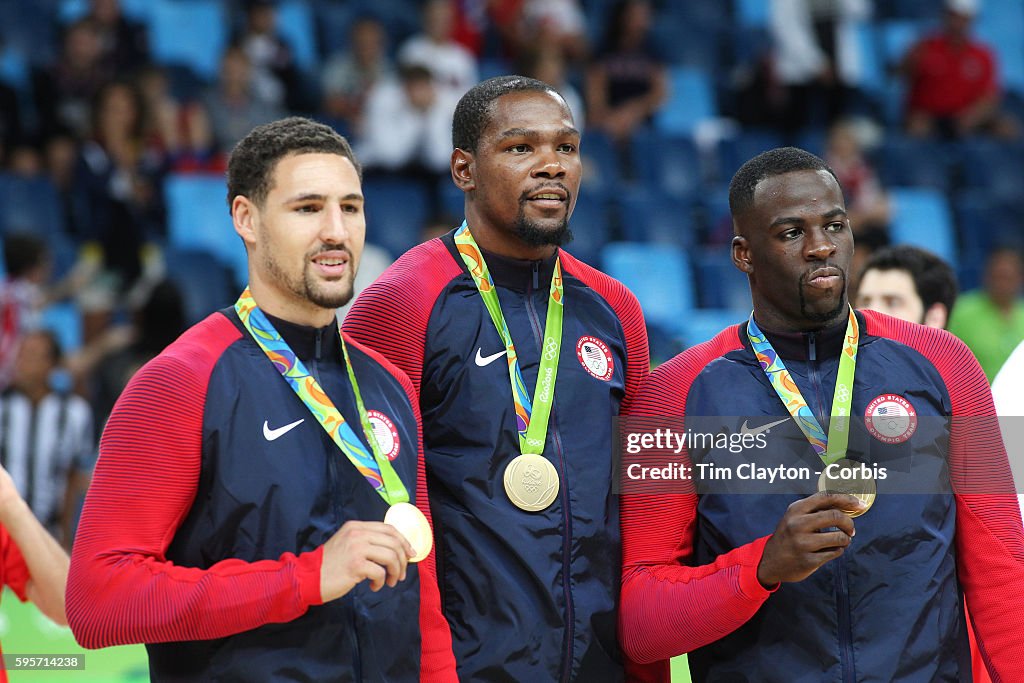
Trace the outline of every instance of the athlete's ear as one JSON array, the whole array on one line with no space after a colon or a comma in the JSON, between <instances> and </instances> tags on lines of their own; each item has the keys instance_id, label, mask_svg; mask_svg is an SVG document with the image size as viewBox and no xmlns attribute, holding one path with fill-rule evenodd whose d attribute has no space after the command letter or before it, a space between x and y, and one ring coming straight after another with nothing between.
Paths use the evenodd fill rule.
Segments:
<instances>
[{"instance_id":1,"label":"athlete's ear","mask_svg":"<svg viewBox=\"0 0 1024 683\"><path fill-rule=\"evenodd\" d=\"M927 326L945 330L948 319L948 310L944 303L936 302L930 306L924 315L923 324Z\"/></svg>"},{"instance_id":2,"label":"athlete's ear","mask_svg":"<svg viewBox=\"0 0 1024 683\"><path fill-rule=\"evenodd\" d=\"M749 244L748 240L741 235L735 235L731 243L732 253L732 259L735 267L745 273L749 274L753 272Z\"/></svg>"},{"instance_id":3,"label":"athlete's ear","mask_svg":"<svg viewBox=\"0 0 1024 683\"><path fill-rule=\"evenodd\" d=\"M232 200L231 211L232 219L235 231L243 240L247 246L251 246L255 244L256 240L256 233L254 223L258 209L246 196L238 195Z\"/></svg>"},{"instance_id":4,"label":"athlete's ear","mask_svg":"<svg viewBox=\"0 0 1024 683\"><path fill-rule=\"evenodd\" d=\"M459 148L455 148L451 156L450 166L452 179L456 186L464 192L475 190L474 169L474 158L471 152Z\"/></svg>"}]
</instances>

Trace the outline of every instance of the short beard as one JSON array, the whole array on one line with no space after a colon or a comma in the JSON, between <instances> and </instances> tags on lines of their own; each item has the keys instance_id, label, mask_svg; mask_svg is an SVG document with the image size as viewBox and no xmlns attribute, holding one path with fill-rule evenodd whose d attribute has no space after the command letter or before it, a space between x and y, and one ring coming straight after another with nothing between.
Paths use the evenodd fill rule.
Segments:
<instances>
[{"instance_id":1,"label":"short beard","mask_svg":"<svg viewBox=\"0 0 1024 683\"><path fill-rule=\"evenodd\" d=\"M800 311L805 320L815 323L827 323L832 321L839 317L848 307L847 298L845 294L846 290L846 277L844 272L842 275L843 280L842 287L843 295L840 296L836 306L831 310L824 312L813 311L809 309L804 293L804 284L802 280L799 289Z\"/></svg>"},{"instance_id":2,"label":"short beard","mask_svg":"<svg viewBox=\"0 0 1024 683\"><path fill-rule=\"evenodd\" d=\"M284 284L288 290L321 308L328 309L338 308L348 303L354 297L354 271L350 268L344 277L348 285L347 289L334 293L320 291L307 265L303 272L301 281L291 280L275 260L268 255L264 262L267 272L273 275L277 281ZM350 254L349 266L353 262Z\"/></svg>"},{"instance_id":3,"label":"short beard","mask_svg":"<svg viewBox=\"0 0 1024 683\"><path fill-rule=\"evenodd\" d=\"M567 244L573 239L573 235L568 225L568 218L566 217L553 229L540 227L536 222L531 221L520 211L514 227L515 233L520 240L527 245L534 247L547 246L561 246Z\"/></svg>"}]
</instances>

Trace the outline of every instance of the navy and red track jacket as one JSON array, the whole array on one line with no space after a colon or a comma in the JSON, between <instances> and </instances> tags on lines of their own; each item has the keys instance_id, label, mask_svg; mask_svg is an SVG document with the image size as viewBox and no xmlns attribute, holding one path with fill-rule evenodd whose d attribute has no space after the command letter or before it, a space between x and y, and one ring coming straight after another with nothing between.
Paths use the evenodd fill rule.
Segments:
<instances>
[{"instance_id":1,"label":"navy and red track jacket","mask_svg":"<svg viewBox=\"0 0 1024 683\"><path fill-rule=\"evenodd\" d=\"M982 652L996 681L1024 681L1024 539L1007 460L986 379L967 347L950 334L863 310L852 405L850 449L860 461L887 468L887 478L877 480L878 496L871 510L855 520L856 534L843 554L803 580L766 591L755 576L764 546L789 504L816 491L816 480L789 483L806 489L778 494L734 479L724 483L693 482L675 490L637 491L623 496L624 565L621 625L625 650L642 662L687 652L694 681L807 681L892 682L971 681L961 592L965 593ZM633 405L626 429L663 422L738 432L775 423L789 415L758 364L741 323L672 359L652 374ZM828 423L845 323L834 329L812 334L768 335L822 426ZM788 468L823 467L792 419L771 428L765 457ZM686 464L711 463L733 471L753 453L703 447L683 452ZM900 434L872 431L873 419L903 400L916 412L916 421L894 422Z\"/></svg>"},{"instance_id":2,"label":"navy and red track jacket","mask_svg":"<svg viewBox=\"0 0 1024 683\"><path fill-rule=\"evenodd\" d=\"M424 420L424 447L438 552L438 575L443 611L451 626L458 671L463 681L617 681L624 677L616 630L621 561L618 501L611 495L613 419L630 400L649 370L646 330L636 298L620 283L559 251L564 277L565 313L554 401L544 452L560 474L558 499L542 512L524 512L512 504L503 490L503 469L520 451L504 345L449 234L413 248L358 297L344 324L346 332L386 356L407 373L417 389ZM529 391L535 387L554 258L529 263L484 253Z\"/></svg>"},{"instance_id":3,"label":"navy and red track jacket","mask_svg":"<svg viewBox=\"0 0 1024 683\"><path fill-rule=\"evenodd\" d=\"M87 648L146 642L153 680L452 681L455 674L448 629L439 609L432 556L408 569L406 581L374 593L364 581L339 599L323 604L319 593L323 544L348 520L382 521L387 505L354 468L241 325L233 309L226 309L197 324L137 373L118 400L102 438L99 458L74 545L67 594L68 620L78 641ZM408 378L377 354L352 342L348 350L367 410L412 501L428 512L420 445L419 419ZM270 320L365 442L340 349L337 326L316 329Z\"/></svg>"}]
</instances>

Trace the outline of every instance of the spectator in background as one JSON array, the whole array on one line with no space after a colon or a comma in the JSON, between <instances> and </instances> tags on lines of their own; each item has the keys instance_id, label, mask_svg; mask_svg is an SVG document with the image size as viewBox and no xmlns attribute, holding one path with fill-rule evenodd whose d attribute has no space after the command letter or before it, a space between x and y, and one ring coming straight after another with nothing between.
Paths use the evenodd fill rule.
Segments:
<instances>
[{"instance_id":1,"label":"spectator in background","mask_svg":"<svg viewBox=\"0 0 1024 683\"><path fill-rule=\"evenodd\" d=\"M168 167L178 172L199 171L222 172L226 169L225 160L216 153L211 125L207 114L201 102L194 100L179 101L171 92L166 72L159 65L149 65L140 70L136 77L136 83L144 104L144 136L147 145L160 151L166 158Z\"/></svg>"},{"instance_id":2,"label":"spectator in background","mask_svg":"<svg viewBox=\"0 0 1024 683\"><path fill-rule=\"evenodd\" d=\"M453 90L437 86L429 69L416 63L400 65L398 78L382 81L375 85L369 94L361 130L362 135L357 145L357 154L363 164L367 178L384 175L404 177L420 181L435 200L439 181L450 174L449 163L451 152L451 121L459 97Z\"/></svg>"},{"instance_id":3,"label":"spectator in background","mask_svg":"<svg viewBox=\"0 0 1024 683\"><path fill-rule=\"evenodd\" d=\"M648 0L619 0L610 13L600 50L586 72L585 95L590 126L603 131L620 144L626 142L634 131L647 124L666 99L668 87L666 62L653 45L651 37L652 7Z\"/></svg>"},{"instance_id":4,"label":"spectator in background","mask_svg":"<svg viewBox=\"0 0 1024 683\"><path fill-rule=\"evenodd\" d=\"M94 104L92 137L83 144L74 185L75 221L80 230L86 253L92 258L102 259L103 274L90 289L80 294L78 301L85 315L84 332L87 341L105 327L121 296L128 293L143 275L152 279L160 268L159 253L155 245L165 233L165 217L162 184L167 162L162 152L146 145L142 97L131 83L115 81L101 89Z\"/></svg>"},{"instance_id":5,"label":"spectator in background","mask_svg":"<svg viewBox=\"0 0 1024 683\"><path fill-rule=\"evenodd\" d=\"M252 74L250 60L240 47L229 47L223 55L217 84L206 92L203 101L211 123L214 139L219 151L226 154L253 128L276 119L283 115L282 110L276 105L263 99L252 85Z\"/></svg>"},{"instance_id":6,"label":"spectator in background","mask_svg":"<svg viewBox=\"0 0 1024 683\"><path fill-rule=\"evenodd\" d=\"M573 115L575 125L578 130L585 130L586 126L584 105L580 94L568 79L566 61L562 51L557 44L546 41L539 41L524 54L521 60L520 73L551 85L562 96Z\"/></svg>"},{"instance_id":7,"label":"spectator in background","mask_svg":"<svg viewBox=\"0 0 1024 683\"><path fill-rule=\"evenodd\" d=\"M57 131L44 141L44 162L47 176L57 192L61 203L65 226L70 236L77 238L81 231L76 222L75 212L73 208L73 188L77 162L79 155L79 142L69 131Z\"/></svg>"},{"instance_id":8,"label":"spectator in background","mask_svg":"<svg viewBox=\"0 0 1024 683\"><path fill-rule=\"evenodd\" d=\"M582 63L588 54L588 45L585 14L578 0L524 0L521 7L521 26L520 55L523 51L538 48L542 45L554 47L571 63Z\"/></svg>"},{"instance_id":9,"label":"spectator in background","mask_svg":"<svg viewBox=\"0 0 1024 683\"><path fill-rule=\"evenodd\" d=\"M858 125L850 119L835 123L830 129L826 143L825 160L833 170L845 193L850 224L858 240L868 232L888 232L891 212L889 201L875 170L866 158Z\"/></svg>"},{"instance_id":10,"label":"spectator in background","mask_svg":"<svg viewBox=\"0 0 1024 683\"><path fill-rule=\"evenodd\" d=\"M977 358L990 382L1014 349L1024 338L1024 302L1021 298L1021 289L1024 282L1024 266L1019 252L1013 247L1001 247L992 251L986 263L983 289L969 292L960 297L950 319L949 330L965 342Z\"/></svg>"},{"instance_id":11,"label":"spectator in background","mask_svg":"<svg viewBox=\"0 0 1024 683\"><path fill-rule=\"evenodd\" d=\"M104 58L101 35L95 22L89 19L81 19L69 25L64 32L61 56L51 65L32 71L32 86L41 132L45 137L61 130L69 130L80 138L88 137L90 130L90 107L101 88L113 78L113 68Z\"/></svg>"},{"instance_id":12,"label":"spectator in background","mask_svg":"<svg viewBox=\"0 0 1024 683\"><path fill-rule=\"evenodd\" d=\"M331 55L324 67L321 77L321 87L323 95L322 109L330 117L340 123L350 132L356 132L362 118L369 90L377 83L393 75L394 70L387 53L387 37L383 24L372 16L364 16L355 20L350 28L348 49Z\"/></svg>"},{"instance_id":13,"label":"spectator in background","mask_svg":"<svg viewBox=\"0 0 1024 683\"><path fill-rule=\"evenodd\" d=\"M61 362L61 350L55 334L51 330L37 329L26 334L19 346L14 376L10 387L0 398L0 454L4 466L37 518L59 538L65 547L71 548L72 524L79 501L87 488L95 451L92 412L88 403L80 396L53 387L53 377Z\"/></svg>"},{"instance_id":14,"label":"spectator in background","mask_svg":"<svg viewBox=\"0 0 1024 683\"><path fill-rule=\"evenodd\" d=\"M478 81L478 70L476 61L472 53L453 39L454 21L454 8L451 0L427 0L422 9L423 32L410 38L400 47L397 57L399 63L405 65L418 65L430 70L439 89L448 91L457 99Z\"/></svg>"},{"instance_id":15,"label":"spectator in background","mask_svg":"<svg viewBox=\"0 0 1024 683\"><path fill-rule=\"evenodd\" d=\"M779 124L784 133L792 135L809 125L829 126L847 113L860 78L860 50L857 29L859 23L871 16L871 0L771 0L770 26L774 75L782 89Z\"/></svg>"},{"instance_id":16,"label":"spectator in background","mask_svg":"<svg viewBox=\"0 0 1024 683\"><path fill-rule=\"evenodd\" d=\"M971 25L978 8L978 0L946 0L942 30L914 45L903 62L902 69L908 82L908 99L905 126L910 135L920 137L939 135L946 137L961 137L977 133L986 133L1002 138L1013 138L1019 135L1019 125L1012 117L1000 109L1001 95L995 54L989 47L971 36Z\"/></svg>"},{"instance_id":17,"label":"spectator in background","mask_svg":"<svg viewBox=\"0 0 1024 683\"><path fill-rule=\"evenodd\" d=\"M857 308L872 309L905 320L944 330L956 300L958 288L955 274L949 264L930 252L910 245L900 245L875 252L866 262L861 273L855 302Z\"/></svg>"},{"instance_id":18,"label":"spectator in background","mask_svg":"<svg viewBox=\"0 0 1024 683\"><path fill-rule=\"evenodd\" d=\"M145 26L126 18L122 12L119 0L91 0L91 6L88 18L93 21L99 35L103 60L115 75L127 76L139 66L149 61L148 37Z\"/></svg>"},{"instance_id":19,"label":"spectator in background","mask_svg":"<svg viewBox=\"0 0 1024 683\"><path fill-rule=\"evenodd\" d=\"M285 39L278 32L276 26L276 10L273 0L247 0L244 28L232 43L242 48L249 60L252 70L252 85L262 100L293 110L305 109L301 89L301 76L292 50Z\"/></svg>"}]
</instances>

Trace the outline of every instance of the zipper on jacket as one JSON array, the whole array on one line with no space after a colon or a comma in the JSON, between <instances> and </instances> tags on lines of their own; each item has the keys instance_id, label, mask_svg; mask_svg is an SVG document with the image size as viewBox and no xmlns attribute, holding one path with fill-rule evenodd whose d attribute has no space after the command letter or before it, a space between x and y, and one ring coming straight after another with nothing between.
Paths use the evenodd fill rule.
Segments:
<instances>
[{"instance_id":1,"label":"zipper on jacket","mask_svg":"<svg viewBox=\"0 0 1024 683\"><path fill-rule=\"evenodd\" d=\"M558 459L558 467L561 477L559 495L562 506L565 530L562 541L562 559L563 589L565 597L565 620L566 626L565 649L560 680L569 682L570 678L574 635L574 609L571 592L570 541L572 534L570 506L568 495L567 469L564 459L556 414L552 411L549 424L549 429ZM532 274L533 279L526 296L528 317L539 347L543 350L544 338L534 298L535 291L540 288L539 277L540 262L534 262Z\"/></svg>"},{"instance_id":2,"label":"zipper on jacket","mask_svg":"<svg viewBox=\"0 0 1024 683\"><path fill-rule=\"evenodd\" d=\"M839 639L842 679L843 683L856 683L856 673L853 658L853 639L847 571L847 564L845 556L840 556L836 562L836 604L838 620L837 627Z\"/></svg>"},{"instance_id":3,"label":"zipper on jacket","mask_svg":"<svg viewBox=\"0 0 1024 683\"><path fill-rule=\"evenodd\" d=\"M831 404L827 406L824 399L818 371L817 346L816 332L810 332L807 337L808 371L816 405L809 406L823 429L827 430L830 418Z\"/></svg>"}]
</instances>

